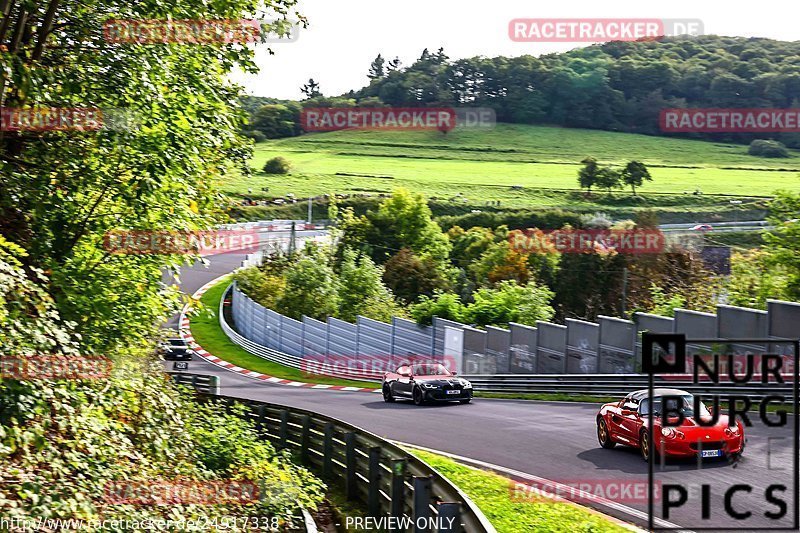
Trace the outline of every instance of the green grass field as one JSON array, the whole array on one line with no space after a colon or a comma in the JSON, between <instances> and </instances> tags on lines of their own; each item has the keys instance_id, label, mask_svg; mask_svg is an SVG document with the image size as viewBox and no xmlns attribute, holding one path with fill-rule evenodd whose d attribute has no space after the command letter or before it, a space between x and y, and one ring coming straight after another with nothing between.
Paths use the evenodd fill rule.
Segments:
<instances>
[{"instance_id":1,"label":"green grass field","mask_svg":"<svg viewBox=\"0 0 800 533\"><path fill-rule=\"evenodd\" d=\"M488 201L500 200L506 207L531 206L566 206L564 193L544 194L542 190L577 189L577 174L581 159L591 155L603 163L619 166L634 158L648 164L654 179L639 192L686 195L686 204L693 204L693 192L699 188L705 195L769 196L778 189L800 191L800 152L794 151L789 159L764 159L747 155L747 146L602 131L502 124L491 130L456 130L449 133L414 131L345 131L305 135L300 137L263 142L257 145L251 166L259 170L270 157L283 156L293 164L293 171L287 176L268 176L259 172L251 178L239 178L223 184L223 191L242 196L251 187L256 198L262 187L269 186L268 196L281 196L291 192L300 197L330 193L385 193L402 186L442 200L461 192L469 205L483 205Z\"/></svg>"}]
</instances>

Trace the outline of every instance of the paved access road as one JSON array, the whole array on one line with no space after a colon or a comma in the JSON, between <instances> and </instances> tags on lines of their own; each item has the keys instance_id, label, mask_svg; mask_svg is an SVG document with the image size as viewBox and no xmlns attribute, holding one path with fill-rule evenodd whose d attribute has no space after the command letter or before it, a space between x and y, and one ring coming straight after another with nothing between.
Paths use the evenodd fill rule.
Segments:
<instances>
[{"instance_id":1,"label":"paved access road","mask_svg":"<svg viewBox=\"0 0 800 533\"><path fill-rule=\"evenodd\" d=\"M303 389L268 384L229 372L197 358L190 363L190 372L220 375L222 395L266 401L307 409L341 419L390 439L448 452L568 484L580 481L606 482L607 496L625 506L617 509L600 508L625 520L645 525L646 500L615 498L611 490L641 486L647 479L647 465L634 450L619 447L612 450L600 449L595 434L595 417L599 406L593 404L476 399L472 404L417 407L405 402L385 404L380 394ZM656 479L664 483L676 483L690 488L690 501L669 516L669 521L687 528L712 527L736 527L748 530L767 525L789 527L793 516L792 427L766 428L756 420L756 425L748 430L748 445L744 460L734 467L724 460L707 461L699 471L696 463L668 463L665 471L656 471ZM236 254L212 257L210 269L194 267L183 272L183 288L189 293L238 264ZM787 502L788 513L784 522L768 524L762 513L778 509L764 499L765 486L774 483L786 484L787 492L774 494ZM752 493L739 492L731 499L735 510L752 512L753 516L741 522L726 516L723 492L734 484L747 484L753 487ZM704 483L710 484L709 520L701 520L700 486ZM662 516L658 502L657 515Z\"/></svg>"}]
</instances>

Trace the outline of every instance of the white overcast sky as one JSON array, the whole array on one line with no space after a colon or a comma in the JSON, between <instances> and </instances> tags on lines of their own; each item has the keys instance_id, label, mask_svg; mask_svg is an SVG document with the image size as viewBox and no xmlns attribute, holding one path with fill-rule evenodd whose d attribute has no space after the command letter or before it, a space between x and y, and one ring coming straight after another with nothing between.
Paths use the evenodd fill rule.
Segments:
<instances>
[{"instance_id":1,"label":"white overcast sky","mask_svg":"<svg viewBox=\"0 0 800 533\"><path fill-rule=\"evenodd\" d=\"M379 52L386 58L399 56L406 67L418 57L424 47L434 51L441 46L452 59L476 56L513 56L564 51L584 44L542 43L515 43L508 38L508 22L515 18L639 18L702 19L706 33L732 36L765 37L792 41L800 39L796 18L776 4L711 0L674 0L658 2L635 0L615 0L601 3L596 0L557 0L546 2L531 0L300 0L298 10L309 19L309 28L301 30L298 41L273 45L274 57L267 54L262 45L256 48L256 61L262 71L257 75L234 75L233 79L244 86L247 93L258 96L297 99L301 97L299 88L310 76L318 81L325 96L338 95L350 89L357 89L367 84L366 74L370 63Z\"/></svg>"}]
</instances>

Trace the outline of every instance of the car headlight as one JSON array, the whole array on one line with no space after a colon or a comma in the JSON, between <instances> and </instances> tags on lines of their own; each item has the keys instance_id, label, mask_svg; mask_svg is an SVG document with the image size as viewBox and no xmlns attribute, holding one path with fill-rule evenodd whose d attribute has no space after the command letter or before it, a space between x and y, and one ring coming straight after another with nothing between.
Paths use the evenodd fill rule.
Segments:
<instances>
[{"instance_id":1,"label":"car headlight","mask_svg":"<svg viewBox=\"0 0 800 533\"><path fill-rule=\"evenodd\" d=\"M459 381L464 389L470 389L472 388L472 384L468 381L463 379Z\"/></svg>"},{"instance_id":2,"label":"car headlight","mask_svg":"<svg viewBox=\"0 0 800 533\"><path fill-rule=\"evenodd\" d=\"M438 386L437 384L433 383L426 382L422 382L421 385L423 388L430 389L437 388Z\"/></svg>"},{"instance_id":3,"label":"car headlight","mask_svg":"<svg viewBox=\"0 0 800 533\"><path fill-rule=\"evenodd\" d=\"M739 435L739 430L738 425L734 426L731 426L725 427L724 432L726 436L730 437L734 437Z\"/></svg>"},{"instance_id":4,"label":"car headlight","mask_svg":"<svg viewBox=\"0 0 800 533\"><path fill-rule=\"evenodd\" d=\"M661 435L669 439L684 439L685 435L679 430L675 429L671 427L663 427L661 430Z\"/></svg>"}]
</instances>

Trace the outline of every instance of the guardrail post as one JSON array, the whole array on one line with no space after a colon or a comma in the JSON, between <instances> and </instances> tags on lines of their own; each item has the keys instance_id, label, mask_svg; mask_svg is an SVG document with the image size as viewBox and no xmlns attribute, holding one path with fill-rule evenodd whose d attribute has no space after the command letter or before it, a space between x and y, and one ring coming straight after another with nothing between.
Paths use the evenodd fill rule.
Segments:
<instances>
[{"instance_id":1,"label":"guardrail post","mask_svg":"<svg viewBox=\"0 0 800 533\"><path fill-rule=\"evenodd\" d=\"M381 476L380 467L380 462L382 449L379 447L371 447L369 450L369 461L368 478L369 482L368 489L368 516L377 517L381 515L380 508L380 480Z\"/></svg>"},{"instance_id":2,"label":"guardrail post","mask_svg":"<svg viewBox=\"0 0 800 533\"><path fill-rule=\"evenodd\" d=\"M460 512L461 508L461 504L457 502L442 502L438 504L438 512L439 526L438 533L461 533Z\"/></svg>"},{"instance_id":3,"label":"guardrail post","mask_svg":"<svg viewBox=\"0 0 800 533\"><path fill-rule=\"evenodd\" d=\"M422 476L414 476L413 481L413 511L414 533L428 533L428 528L424 527L427 523L427 521L430 516L430 505L432 480L430 476L420 477Z\"/></svg>"},{"instance_id":4,"label":"guardrail post","mask_svg":"<svg viewBox=\"0 0 800 533\"><path fill-rule=\"evenodd\" d=\"M335 430L334 424L328 421L325 425L324 439L323 444L323 476L327 478L333 477L333 442Z\"/></svg>"},{"instance_id":5,"label":"guardrail post","mask_svg":"<svg viewBox=\"0 0 800 533\"><path fill-rule=\"evenodd\" d=\"M263 436L262 434L265 433L264 423L265 419L265 413L266 407L263 403L257 406L257 412L258 416L256 426L258 433Z\"/></svg>"},{"instance_id":6,"label":"guardrail post","mask_svg":"<svg viewBox=\"0 0 800 533\"><path fill-rule=\"evenodd\" d=\"M280 412L280 425L279 436L281 444L281 447L285 448L288 447L288 427L289 411L285 409Z\"/></svg>"},{"instance_id":7,"label":"guardrail post","mask_svg":"<svg viewBox=\"0 0 800 533\"><path fill-rule=\"evenodd\" d=\"M404 513L405 495L405 478L407 466L407 459L402 458L400 459L393 459L391 462L392 473L391 488L391 516L398 518L402 517Z\"/></svg>"},{"instance_id":8,"label":"guardrail post","mask_svg":"<svg viewBox=\"0 0 800 533\"><path fill-rule=\"evenodd\" d=\"M309 464L309 454L308 450L310 443L310 439L311 419L310 415L303 415L302 420L301 443L301 452L300 450L301 461L305 464Z\"/></svg>"},{"instance_id":9,"label":"guardrail post","mask_svg":"<svg viewBox=\"0 0 800 533\"><path fill-rule=\"evenodd\" d=\"M192 375L191 378L191 385L195 393L197 393L198 392L197 387L197 380L198 376L196 375Z\"/></svg>"},{"instance_id":10,"label":"guardrail post","mask_svg":"<svg viewBox=\"0 0 800 533\"><path fill-rule=\"evenodd\" d=\"M210 376L210 380L209 393L213 395L220 395L220 380L219 376Z\"/></svg>"},{"instance_id":11,"label":"guardrail post","mask_svg":"<svg viewBox=\"0 0 800 533\"><path fill-rule=\"evenodd\" d=\"M348 500L356 500L358 495L357 491L356 458L356 434L352 432L345 433L345 442L346 446L345 453L346 479L346 494Z\"/></svg>"}]
</instances>

